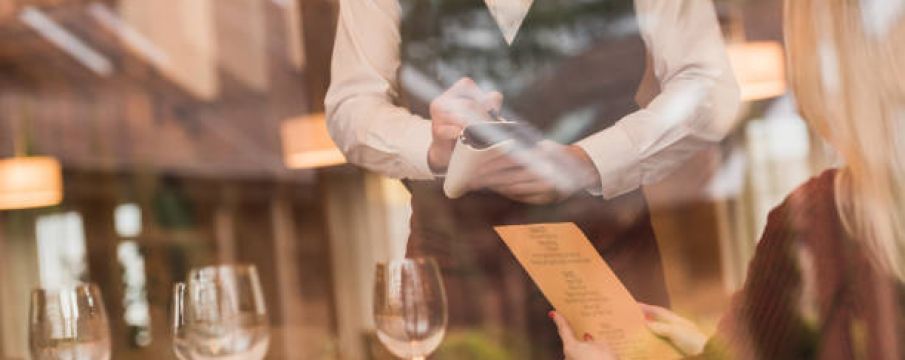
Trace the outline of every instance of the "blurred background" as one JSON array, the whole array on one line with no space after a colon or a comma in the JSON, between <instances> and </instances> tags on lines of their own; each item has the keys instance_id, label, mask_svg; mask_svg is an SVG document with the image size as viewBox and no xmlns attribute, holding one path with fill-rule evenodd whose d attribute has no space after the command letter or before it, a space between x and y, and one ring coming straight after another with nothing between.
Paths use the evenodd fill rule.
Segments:
<instances>
[{"instance_id":1,"label":"blurred background","mask_svg":"<svg viewBox=\"0 0 905 360\"><path fill-rule=\"evenodd\" d=\"M374 337L370 305L374 262L402 255L408 233L409 195L399 182L349 166L327 136L323 112L338 4L336 0L0 0L0 353L3 359L27 359L28 292L34 288L88 280L100 284L110 318L115 359L162 359L172 357L168 312L172 282L183 280L190 267L218 263L251 263L259 267L272 328L269 359L354 359L389 358ZM835 162L822 143L815 141L797 113L785 81L782 39L782 0L716 1L717 11L744 99L739 125L718 149L702 153L674 176L646 189L666 267L668 285L676 311L712 328L732 293L744 279L746 265L770 209L801 182ZM518 350L500 344L513 342L491 322L482 328L452 329L434 359L518 358ZM572 76L606 75L591 69L569 69Z\"/></svg>"}]
</instances>

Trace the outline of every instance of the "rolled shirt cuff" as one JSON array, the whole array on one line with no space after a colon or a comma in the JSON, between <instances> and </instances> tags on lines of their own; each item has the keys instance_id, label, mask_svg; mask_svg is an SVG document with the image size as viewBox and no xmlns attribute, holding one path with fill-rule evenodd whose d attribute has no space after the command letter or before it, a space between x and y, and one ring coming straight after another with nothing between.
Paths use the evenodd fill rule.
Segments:
<instances>
[{"instance_id":1,"label":"rolled shirt cuff","mask_svg":"<svg viewBox=\"0 0 905 360\"><path fill-rule=\"evenodd\" d=\"M427 120L419 120L417 121L412 121L412 126L408 128L405 134L399 134L398 144L400 157L409 169L407 178L414 180L431 180L436 177L431 170L428 163L428 153L432 140L431 122Z\"/></svg>"},{"instance_id":2,"label":"rolled shirt cuff","mask_svg":"<svg viewBox=\"0 0 905 360\"><path fill-rule=\"evenodd\" d=\"M579 141L575 145L580 147L589 155L599 174L602 186L598 189L589 189L591 194L611 199L636 189L641 186L642 171L638 152L628 135L618 123L613 126Z\"/></svg>"}]
</instances>

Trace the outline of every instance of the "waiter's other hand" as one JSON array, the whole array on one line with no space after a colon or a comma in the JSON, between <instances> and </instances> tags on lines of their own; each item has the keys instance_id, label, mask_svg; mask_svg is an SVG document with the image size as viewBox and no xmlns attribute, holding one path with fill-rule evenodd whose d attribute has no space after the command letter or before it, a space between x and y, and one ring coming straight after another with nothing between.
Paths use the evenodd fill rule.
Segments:
<instances>
[{"instance_id":1,"label":"waiter's other hand","mask_svg":"<svg viewBox=\"0 0 905 360\"><path fill-rule=\"evenodd\" d=\"M577 192L600 186L600 179L596 168L587 153L578 146L561 144L551 141L543 141L534 149L527 149L519 156L511 154L501 155L481 168L469 185L469 190L488 189L508 198L519 202L538 205L550 204L566 199Z\"/></svg>"},{"instance_id":2,"label":"waiter's other hand","mask_svg":"<svg viewBox=\"0 0 905 360\"><path fill-rule=\"evenodd\" d=\"M566 360L617 360L616 356L605 343L596 341L588 334L584 334L581 341L576 337L566 319L555 311L551 311L548 315L552 318L556 325L563 344L563 350Z\"/></svg>"},{"instance_id":3,"label":"waiter's other hand","mask_svg":"<svg viewBox=\"0 0 905 360\"><path fill-rule=\"evenodd\" d=\"M489 113L493 111L499 112L504 98L500 92L486 92L480 89L471 78L463 78L458 81L444 93L432 101L430 105L430 114L432 122L432 143L428 152L428 162L431 169L435 172L445 172L448 166L452 152L458 137L465 126L472 123L492 120Z\"/></svg>"}]
</instances>

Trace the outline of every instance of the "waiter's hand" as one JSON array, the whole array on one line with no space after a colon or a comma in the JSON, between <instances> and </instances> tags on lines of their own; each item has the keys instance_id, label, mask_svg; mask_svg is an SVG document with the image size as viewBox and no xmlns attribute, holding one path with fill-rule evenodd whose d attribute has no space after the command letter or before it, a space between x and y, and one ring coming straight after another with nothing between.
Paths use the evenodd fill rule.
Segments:
<instances>
[{"instance_id":1,"label":"waiter's hand","mask_svg":"<svg viewBox=\"0 0 905 360\"><path fill-rule=\"evenodd\" d=\"M600 186L600 179L596 168L587 153L578 146L558 144L552 141L542 141L535 149L525 149L520 153L501 155L481 168L469 185L470 190L488 189L513 200L525 203L539 205L550 204L566 199L577 192Z\"/></svg>"},{"instance_id":2,"label":"waiter's hand","mask_svg":"<svg viewBox=\"0 0 905 360\"><path fill-rule=\"evenodd\" d=\"M480 89L471 78L463 78L457 82L444 93L432 101L430 105L430 114L432 122L432 143L428 152L428 162L431 169L435 172L444 172L447 168L458 136L466 125L476 122L491 120L489 112L499 112L504 98L500 92L486 92Z\"/></svg>"}]
</instances>

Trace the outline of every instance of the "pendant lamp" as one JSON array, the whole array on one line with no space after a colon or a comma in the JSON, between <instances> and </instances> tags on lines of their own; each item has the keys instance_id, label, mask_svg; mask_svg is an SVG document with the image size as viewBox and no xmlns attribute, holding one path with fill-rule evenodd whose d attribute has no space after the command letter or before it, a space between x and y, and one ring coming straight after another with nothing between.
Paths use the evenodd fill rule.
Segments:
<instances>
[{"instance_id":1,"label":"pendant lamp","mask_svg":"<svg viewBox=\"0 0 905 360\"><path fill-rule=\"evenodd\" d=\"M0 210L10 210L52 206L59 204L63 199L62 178L62 168L60 162L54 157L16 157L5 159L0 159Z\"/></svg>"},{"instance_id":2,"label":"pendant lamp","mask_svg":"<svg viewBox=\"0 0 905 360\"><path fill-rule=\"evenodd\" d=\"M281 131L285 165L291 169L308 169L334 166L346 163L346 159L330 138L327 128L324 112L285 120L282 124Z\"/></svg>"}]
</instances>

